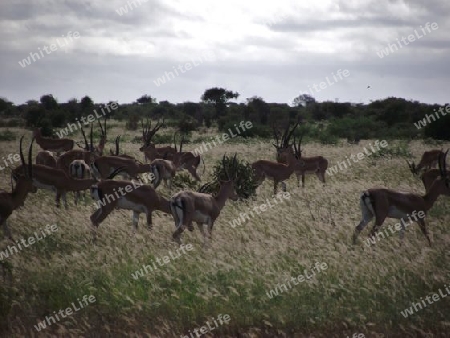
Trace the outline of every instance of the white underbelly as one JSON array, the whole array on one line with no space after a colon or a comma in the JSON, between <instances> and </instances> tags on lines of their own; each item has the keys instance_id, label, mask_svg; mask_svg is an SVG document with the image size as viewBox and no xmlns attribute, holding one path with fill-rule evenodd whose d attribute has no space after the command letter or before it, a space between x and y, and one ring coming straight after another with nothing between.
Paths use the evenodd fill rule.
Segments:
<instances>
[{"instance_id":1,"label":"white underbelly","mask_svg":"<svg viewBox=\"0 0 450 338\"><path fill-rule=\"evenodd\" d=\"M132 210L141 213L147 213L147 208L141 204L136 203L128 200L124 197L122 197L118 200L117 207L121 209Z\"/></svg>"}]
</instances>

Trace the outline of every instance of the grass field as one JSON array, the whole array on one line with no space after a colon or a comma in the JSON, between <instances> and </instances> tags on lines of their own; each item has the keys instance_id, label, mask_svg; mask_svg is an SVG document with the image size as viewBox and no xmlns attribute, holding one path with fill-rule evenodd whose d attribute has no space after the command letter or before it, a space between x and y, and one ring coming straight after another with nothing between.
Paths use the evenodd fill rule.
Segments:
<instances>
[{"instance_id":1,"label":"grass field","mask_svg":"<svg viewBox=\"0 0 450 338\"><path fill-rule=\"evenodd\" d=\"M397 233L370 247L364 244L372 223L363 231L356 245L350 244L353 230L360 220L359 199L362 190L378 186L424 193L423 184L410 173L404 158L391 151L392 156L371 156L328 178L324 187L315 176L307 176L305 188L297 188L295 175L286 183L290 198L233 228L230 222L254 207L272 199L272 184L266 181L260 187L256 198L245 202L228 201L214 227L212 246L205 249L199 230L183 233L182 242L193 245L191 250L137 279L131 275L148 264L176 252L178 246L170 239L175 226L171 216L155 212L153 232L147 231L142 214L136 238L131 237L131 212L117 210L99 227L99 238L95 246L91 242L89 217L94 208L89 197L76 208L70 194L68 211L55 208L54 195L42 190L28 196L24 206L8 219L14 239L28 238L48 224L57 224L57 230L45 238L2 261L3 273L0 278L0 336L11 337L49 336L117 337L126 335L144 337L196 337L194 330L226 314L231 318L227 324L218 325L205 336L225 337L352 337L355 333L370 337L446 337L450 331L450 298L441 299L406 318L400 313L422 298L437 292L450 282L449 246L450 240L450 198L441 196L428 215L428 226L434 246L429 247L417 224L408 227L402 248ZM239 157L250 162L259 159L274 159L274 149L270 143L256 140L244 143L232 140L205 153L206 171L201 180L208 181L214 164L224 155L237 152ZM303 156L324 155L332 165L360 151L372 141L363 141L358 145L328 146L310 143L304 145ZM85 296L95 296L95 301L38 333L34 326L41 321ZM309 280L288 288L271 299L266 293L291 277L309 273L316 262L328 266ZM0 157L17 153L19 136L26 133L28 145L32 132L11 128L17 136L16 141L0 142ZM123 151L143 160L138 145L130 142L138 132L125 132ZM417 160L430 146L414 141L407 146ZM8 169L0 171L1 189L11 190ZM123 131L117 123L109 132L110 140ZM14 244L1 236L0 251ZM158 190L167 198L171 194L162 185ZM398 221L390 219L382 226L394 225ZM190 144L184 147L192 151L198 145ZM216 135L212 129L200 136ZM393 149L398 142L390 142L387 149Z\"/></svg>"}]
</instances>

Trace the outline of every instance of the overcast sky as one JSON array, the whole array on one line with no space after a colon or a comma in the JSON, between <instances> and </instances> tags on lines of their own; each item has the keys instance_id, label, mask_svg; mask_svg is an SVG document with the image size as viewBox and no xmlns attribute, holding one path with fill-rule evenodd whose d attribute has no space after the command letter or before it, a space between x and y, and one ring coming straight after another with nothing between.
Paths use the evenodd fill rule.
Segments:
<instances>
[{"instance_id":1,"label":"overcast sky","mask_svg":"<svg viewBox=\"0 0 450 338\"><path fill-rule=\"evenodd\" d=\"M309 93L320 101L337 99L341 102L367 102L392 96L432 103L444 104L450 101L450 0L378 1L345 0L339 1L315 1L281 0L266 2L251 0L230 0L222 2L207 0L95 0L0 0L0 95L17 104L52 93L59 102L88 95L97 103L117 100L121 103L130 103L147 93L159 101L166 100L173 102L198 101L205 89L217 86L240 92L239 103L257 94L268 102L290 103L298 94ZM377 54L389 44L397 44L398 49L381 58ZM165 72L172 72L174 78L160 82ZM38 54L40 59L31 60L30 53ZM407 41L410 34L416 35L414 41ZM22 60L28 58L30 65L25 65Z\"/></svg>"}]
</instances>

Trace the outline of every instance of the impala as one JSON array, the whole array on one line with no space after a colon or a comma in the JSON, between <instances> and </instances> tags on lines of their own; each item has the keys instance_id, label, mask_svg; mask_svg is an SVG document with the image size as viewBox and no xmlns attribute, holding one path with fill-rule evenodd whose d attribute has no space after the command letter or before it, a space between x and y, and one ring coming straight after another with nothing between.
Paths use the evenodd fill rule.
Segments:
<instances>
[{"instance_id":1,"label":"impala","mask_svg":"<svg viewBox=\"0 0 450 338\"><path fill-rule=\"evenodd\" d=\"M93 127L91 123L90 138L90 142L88 143L85 133L81 126L81 132L84 138L85 145L83 150L81 149L77 149L71 150L63 154L59 157L57 161L56 168L60 169L64 171L69 175L71 171L70 168L71 164L75 161L83 161L90 165L95 159L99 157L93 145Z\"/></svg>"},{"instance_id":2,"label":"impala","mask_svg":"<svg viewBox=\"0 0 450 338\"><path fill-rule=\"evenodd\" d=\"M370 221L375 217L375 223L369 235L370 238L375 235L384 222L386 218L393 218L402 220L400 236L403 241L405 226L403 222L413 214L422 212L425 216L414 220L419 224L422 232L431 246L431 241L429 237L424 218L435 202L440 195L450 196L450 180L445 169L446 165L446 159L447 151L445 154L441 155L438 162L440 173L440 177L435 180L425 195L421 195L413 193L400 192L395 190L379 188L366 190L361 194L360 201L360 206L362 214L362 219L355 229L353 236L353 242L354 244L359 234Z\"/></svg>"},{"instance_id":3,"label":"impala","mask_svg":"<svg viewBox=\"0 0 450 338\"><path fill-rule=\"evenodd\" d=\"M69 171L69 175L74 178L83 179L91 178L91 173L90 166L83 160L75 160L70 164ZM80 198L80 191L76 191L75 194L75 205L77 205L78 201ZM83 191L83 197L85 197L85 191Z\"/></svg>"},{"instance_id":4,"label":"impala","mask_svg":"<svg viewBox=\"0 0 450 338\"><path fill-rule=\"evenodd\" d=\"M144 143L142 147L138 149L144 153L144 158L145 162L152 161L157 158L172 159L172 155L176 153L176 149L169 146L156 148L155 144L151 142L153 137L156 133L164 124L164 118L161 124L158 122L156 126L151 130L151 121L147 120L145 127L141 119L142 128L142 132L143 136L142 139Z\"/></svg>"},{"instance_id":5,"label":"impala","mask_svg":"<svg viewBox=\"0 0 450 338\"><path fill-rule=\"evenodd\" d=\"M62 197L64 202L65 208L68 209L66 194L68 192L75 192L89 189L91 185L92 185L99 181L95 179L78 179L70 177L69 174L62 170L55 168L48 167L43 165L35 164L33 167L33 185L37 188L56 192L56 196L55 201L58 208L60 207L60 198ZM24 172L25 166L22 165L12 171L16 175Z\"/></svg>"},{"instance_id":6,"label":"impala","mask_svg":"<svg viewBox=\"0 0 450 338\"><path fill-rule=\"evenodd\" d=\"M73 149L74 145L74 141L66 138L54 139L42 136L41 128L36 128L33 132L33 138L35 138L37 143L43 150L47 150L55 152L59 155L61 152L65 152Z\"/></svg>"},{"instance_id":7,"label":"impala","mask_svg":"<svg viewBox=\"0 0 450 338\"><path fill-rule=\"evenodd\" d=\"M48 151L39 151L36 157L36 164L39 164L54 168L56 168L57 164L57 161L52 152Z\"/></svg>"},{"instance_id":8,"label":"impala","mask_svg":"<svg viewBox=\"0 0 450 338\"><path fill-rule=\"evenodd\" d=\"M433 149L435 150L426 151L424 152L418 165L416 166L414 162L411 162L407 161L409 166L412 173L418 175L423 168L429 169L434 168L435 168L438 163L439 159L439 157L443 155L443 151L438 149Z\"/></svg>"},{"instance_id":9,"label":"impala","mask_svg":"<svg viewBox=\"0 0 450 338\"><path fill-rule=\"evenodd\" d=\"M421 179L424 185L426 193L427 192L428 192L431 187L431 186L436 179L440 176L440 170L438 169L431 169L426 171L421 175ZM450 170L446 170L446 174L448 175L450 174Z\"/></svg>"},{"instance_id":10,"label":"impala","mask_svg":"<svg viewBox=\"0 0 450 338\"><path fill-rule=\"evenodd\" d=\"M170 208L175 221L176 230L173 234L173 240L181 245L181 235L186 227L191 231L193 230L192 222L196 222L204 238L204 246L207 241L204 225L207 225L208 234L209 240L212 241L212 229L215 222L228 199L235 201L238 199L234 185L237 178L236 161L236 154L232 162L232 177L226 169L225 156L223 157L222 162L228 180L220 183L220 189L216 196L199 192L185 191L180 192L172 196L170 200Z\"/></svg>"},{"instance_id":11,"label":"impala","mask_svg":"<svg viewBox=\"0 0 450 338\"><path fill-rule=\"evenodd\" d=\"M197 169L201 160L203 163L203 174L205 170L205 164L203 160L200 155L195 155L191 152L183 152L182 149L183 144L185 141L184 134L181 139L179 149L177 149L175 138L175 133L174 135L174 141L176 153L173 155L171 160L176 164L178 170L187 170L197 181L201 181L201 180L197 173Z\"/></svg>"},{"instance_id":12,"label":"impala","mask_svg":"<svg viewBox=\"0 0 450 338\"><path fill-rule=\"evenodd\" d=\"M28 158L28 164L25 163L24 157L22 149L23 135L20 140L20 157L22 165L25 168L24 173L12 173L13 178L17 182L11 193L4 191L0 191L0 226L3 226L4 234L7 237L12 241L12 236L7 224L7 220L13 211L24 205L24 202L29 192L36 192L36 190L33 186L33 182L32 147L34 139L32 141L29 147Z\"/></svg>"},{"instance_id":13,"label":"impala","mask_svg":"<svg viewBox=\"0 0 450 338\"><path fill-rule=\"evenodd\" d=\"M149 185L142 185L135 187L128 181L124 181L104 180L91 187L91 197L99 202L99 209L94 212L90 217L93 227L93 235L95 240L98 227L115 208L120 209L133 210L133 235L135 234L138 225L140 213L145 213L147 218L147 226L150 231L152 227L152 212L158 210L170 214L170 208L169 201L160 195ZM118 195L118 190L121 194L121 196Z\"/></svg>"},{"instance_id":14,"label":"impala","mask_svg":"<svg viewBox=\"0 0 450 338\"><path fill-rule=\"evenodd\" d=\"M166 186L171 190L172 185L172 181L176 174L177 166L171 161L160 159L156 159L151 162L150 167L151 165L151 171L155 178L153 182L155 190L159 185L162 180L163 180Z\"/></svg>"},{"instance_id":15,"label":"impala","mask_svg":"<svg viewBox=\"0 0 450 338\"><path fill-rule=\"evenodd\" d=\"M297 160L297 162L294 170L297 178L298 186L299 188L300 184L300 175L302 179L302 187L304 187L306 174L315 174L321 182L325 184L325 173L328 167L328 160L322 156L306 157L302 157L301 143L302 137L299 141L297 146L296 143L296 139L294 136L294 155ZM290 148L286 148L280 151L286 156L290 156Z\"/></svg>"},{"instance_id":16,"label":"impala","mask_svg":"<svg viewBox=\"0 0 450 338\"><path fill-rule=\"evenodd\" d=\"M276 149L276 158L277 162L287 164L287 159L288 153L294 155L294 151L290 142L291 137L298 126L300 122L297 122L291 130L288 123L284 131L281 135L275 128L273 125L274 138L276 143L273 143L273 145Z\"/></svg>"},{"instance_id":17,"label":"impala","mask_svg":"<svg viewBox=\"0 0 450 338\"><path fill-rule=\"evenodd\" d=\"M283 182L286 180L293 174L294 170L300 166L301 162L295 158L293 154L285 150L279 150L282 151L287 155L287 164L280 163L267 160L259 160L252 163L252 167L254 171L257 180L257 184L260 185L267 178L273 180L274 184L274 195L278 194L277 193L278 183L281 182L283 191L286 191L286 184Z\"/></svg>"},{"instance_id":18,"label":"impala","mask_svg":"<svg viewBox=\"0 0 450 338\"><path fill-rule=\"evenodd\" d=\"M138 174L145 173L151 173L151 176L153 176L152 172L153 168L150 164L146 164L140 163L133 159L116 156L103 156L94 160L94 161L91 165L92 172L95 177L106 179L110 174L119 168L123 168L121 175L126 178L138 179Z\"/></svg>"},{"instance_id":19,"label":"impala","mask_svg":"<svg viewBox=\"0 0 450 338\"><path fill-rule=\"evenodd\" d=\"M302 187L305 187L305 175L310 174L315 174L321 182L325 184L325 173L328 167L328 160L322 156L306 157L302 157L302 151L301 147L302 137L301 135L297 146L295 135L293 144L290 143L290 140L299 123L298 121L290 130L289 124L281 136L281 141L280 138L280 134L273 127L275 141L277 142L272 144L276 148L277 154L277 161L281 163L287 163L287 158L290 156L294 156L298 161L295 171L299 188L300 184L300 175L302 179Z\"/></svg>"}]
</instances>

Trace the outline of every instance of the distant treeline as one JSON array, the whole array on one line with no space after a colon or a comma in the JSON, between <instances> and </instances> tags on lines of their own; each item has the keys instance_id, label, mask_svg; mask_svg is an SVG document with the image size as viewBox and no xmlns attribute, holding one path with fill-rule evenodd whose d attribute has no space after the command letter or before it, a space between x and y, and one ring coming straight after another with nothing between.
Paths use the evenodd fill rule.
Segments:
<instances>
[{"instance_id":1,"label":"distant treeline","mask_svg":"<svg viewBox=\"0 0 450 338\"><path fill-rule=\"evenodd\" d=\"M156 102L155 98L145 95L130 104L120 104L110 102L102 104L96 103L88 96L79 99L72 99L65 103L60 103L50 94L43 95L39 101L31 100L17 107L6 99L0 99L0 127L24 126L30 128L38 126L43 128L44 134L55 135L55 130L93 114L94 110L100 111L107 105L116 107L106 116L121 121L126 121L127 130L137 130L140 126L140 119L145 118L157 119L165 118L167 126L171 126L185 132L194 131L203 126L207 127L216 126L223 132L243 120L252 122L253 127L241 135L245 137L253 137L272 138L274 126L282 130L287 123L302 122L296 134L327 144L333 144L343 138L351 142L357 142L362 139L421 139L450 140L450 105L433 105L392 97L365 104L342 103L329 101L319 102L309 95L303 94L294 99L292 104L268 103L259 97L248 98L245 103L236 104L230 100L238 98L239 94L222 88L212 88L205 91L199 102L187 102L179 104L173 104L167 101Z\"/></svg>"}]
</instances>

